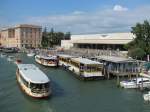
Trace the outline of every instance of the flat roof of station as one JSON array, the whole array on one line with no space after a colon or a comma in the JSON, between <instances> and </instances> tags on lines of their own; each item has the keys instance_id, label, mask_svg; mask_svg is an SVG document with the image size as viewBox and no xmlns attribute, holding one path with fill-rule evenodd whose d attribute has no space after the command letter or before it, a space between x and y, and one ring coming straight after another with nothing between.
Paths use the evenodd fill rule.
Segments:
<instances>
[{"instance_id":1,"label":"flat roof of station","mask_svg":"<svg viewBox=\"0 0 150 112\"><path fill-rule=\"evenodd\" d=\"M81 44L126 44L132 41L135 37L132 33L109 33L107 34L93 34L77 35L72 35L71 38L72 43Z\"/></svg>"},{"instance_id":2,"label":"flat roof of station","mask_svg":"<svg viewBox=\"0 0 150 112\"><path fill-rule=\"evenodd\" d=\"M118 57L114 56L97 56L96 58L98 59L107 61L117 63L130 62L136 62L136 60L131 58Z\"/></svg>"}]
</instances>

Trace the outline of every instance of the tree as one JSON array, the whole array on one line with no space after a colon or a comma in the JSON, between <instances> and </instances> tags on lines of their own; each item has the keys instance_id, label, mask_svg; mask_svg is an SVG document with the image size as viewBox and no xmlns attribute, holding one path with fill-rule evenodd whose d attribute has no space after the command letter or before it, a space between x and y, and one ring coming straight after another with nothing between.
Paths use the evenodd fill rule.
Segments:
<instances>
[{"instance_id":1,"label":"tree","mask_svg":"<svg viewBox=\"0 0 150 112\"><path fill-rule=\"evenodd\" d=\"M43 32L42 33L42 39L41 44L43 48L44 46L44 48L48 46L48 41L47 32L47 28L45 27Z\"/></svg>"},{"instance_id":2,"label":"tree","mask_svg":"<svg viewBox=\"0 0 150 112\"><path fill-rule=\"evenodd\" d=\"M70 32L65 33L61 32L55 32L53 28L51 28L50 32L47 32L47 29L45 28L42 34L42 43L41 41L42 47L53 47L59 45L61 45L61 40L66 40L70 39L70 34L71 36Z\"/></svg>"},{"instance_id":3,"label":"tree","mask_svg":"<svg viewBox=\"0 0 150 112\"><path fill-rule=\"evenodd\" d=\"M135 49L130 49L128 53L128 55L129 55L134 58L138 59L142 59L143 56L144 58L145 52L143 49L139 48L133 48Z\"/></svg>"},{"instance_id":4,"label":"tree","mask_svg":"<svg viewBox=\"0 0 150 112\"><path fill-rule=\"evenodd\" d=\"M143 24L139 23L135 24L137 25L133 27L132 28L131 34L132 33L134 34L136 38L131 42L124 46L127 48L128 48L129 51L129 53L130 51L129 56L133 56L134 53L137 53L140 58L146 57L146 55L150 54L150 24L146 19ZM139 54L140 53L142 54Z\"/></svg>"}]
</instances>

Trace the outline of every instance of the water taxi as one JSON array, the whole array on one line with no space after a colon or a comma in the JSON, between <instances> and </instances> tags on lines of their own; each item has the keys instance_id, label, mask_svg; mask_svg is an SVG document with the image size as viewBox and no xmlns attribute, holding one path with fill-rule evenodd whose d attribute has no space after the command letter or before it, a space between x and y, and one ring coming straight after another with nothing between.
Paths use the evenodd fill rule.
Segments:
<instances>
[{"instance_id":1,"label":"water taxi","mask_svg":"<svg viewBox=\"0 0 150 112\"><path fill-rule=\"evenodd\" d=\"M27 55L28 57L32 57L35 56L35 52L33 50L29 50L28 52L27 50Z\"/></svg>"},{"instance_id":2,"label":"water taxi","mask_svg":"<svg viewBox=\"0 0 150 112\"><path fill-rule=\"evenodd\" d=\"M143 95L144 100L146 101L150 101L150 90L148 93Z\"/></svg>"},{"instance_id":3,"label":"water taxi","mask_svg":"<svg viewBox=\"0 0 150 112\"><path fill-rule=\"evenodd\" d=\"M13 56L8 56L7 60L10 61L14 61L15 57Z\"/></svg>"},{"instance_id":4,"label":"water taxi","mask_svg":"<svg viewBox=\"0 0 150 112\"><path fill-rule=\"evenodd\" d=\"M42 98L47 97L51 94L50 83L50 81L48 77L37 67L33 64L18 64L18 67L16 72L17 80L22 90L28 95L32 97L38 98Z\"/></svg>"},{"instance_id":5,"label":"water taxi","mask_svg":"<svg viewBox=\"0 0 150 112\"><path fill-rule=\"evenodd\" d=\"M58 61L57 56L52 56L54 55L48 56L41 55L37 55L36 54L35 59L36 62L45 66L54 67L58 66Z\"/></svg>"},{"instance_id":6,"label":"water taxi","mask_svg":"<svg viewBox=\"0 0 150 112\"><path fill-rule=\"evenodd\" d=\"M124 88L141 88L142 87L146 88L150 88L150 79L149 78L139 77L140 78L136 78L129 80L125 81L121 81L120 84L121 87Z\"/></svg>"},{"instance_id":7,"label":"water taxi","mask_svg":"<svg viewBox=\"0 0 150 112\"><path fill-rule=\"evenodd\" d=\"M88 79L88 80L91 79L99 79L99 78L103 79L104 77L103 73L102 75L103 64L95 61L90 60L86 58L82 58L81 57L77 58L71 58L70 63L69 61L70 67L69 65L68 69L76 74L77 74L77 76L81 79L85 80Z\"/></svg>"},{"instance_id":8,"label":"water taxi","mask_svg":"<svg viewBox=\"0 0 150 112\"><path fill-rule=\"evenodd\" d=\"M5 53L17 53L18 52L18 48L12 47L5 47L5 49L4 47L2 51Z\"/></svg>"},{"instance_id":9,"label":"water taxi","mask_svg":"<svg viewBox=\"0 0 150 112\"><path fill-rule=\"evenodd\" d=\"M31 53L27 53L28 58L29 57L32 57L36 54L32 52Z\"/></svg>"}]
</instances>

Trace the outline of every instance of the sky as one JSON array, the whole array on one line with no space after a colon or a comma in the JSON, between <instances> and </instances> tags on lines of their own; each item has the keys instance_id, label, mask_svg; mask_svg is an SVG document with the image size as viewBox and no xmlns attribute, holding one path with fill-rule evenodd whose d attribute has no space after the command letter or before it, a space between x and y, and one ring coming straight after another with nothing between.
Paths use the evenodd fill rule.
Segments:
<instances>
[{"instance_id":1,"label":"sky","mask_svg":"<svg viewBox=\"0 0 150 112\"><path fill-rule=\"evenodd\" d=\"M46 26L49 31L52 27L55 31L70 32L73 34L102 33L108 33L125 32L129 32L131 31L131 27L136 25L137 21L141 23L145 20L150 20L150 0L0 0L0 28L9 27L13 26L17 24L31 24L40 25L44 28Z\"/></svg>"}]
</instances>

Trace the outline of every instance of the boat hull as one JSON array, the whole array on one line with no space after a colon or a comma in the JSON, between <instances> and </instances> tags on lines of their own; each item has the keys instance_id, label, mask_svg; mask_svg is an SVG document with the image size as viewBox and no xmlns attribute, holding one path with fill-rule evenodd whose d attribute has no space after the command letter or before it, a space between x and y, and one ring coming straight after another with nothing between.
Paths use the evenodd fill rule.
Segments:
<instances>
[{"instance_id":1,"label":"boat hull","mask_svg":"<svg viewBox=\"0 0 150 112\"><path fill-rule=\"evenodd\" d=\"M51 94L51 90L49 90L49 92L45 94L35 94L30 91L21 81L19 74L16 72L16 78L19 85L22 91L29 96L33 97L34 98L48 98Z\"/></svg>"},{"instance_id":2,"label":"boat hull","mask_svg":"<svg viewBox=\"0 0 150 112\"><path fill-rule=\"evenodd\" d=\"M134 89L139 88L143 88L141 87L146 88L150 88L150 82L148 83L139 84L133 83L120 82L120 87L128 89L132 89L136 88Z\"/></svg>"}]
</instances>

